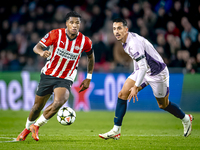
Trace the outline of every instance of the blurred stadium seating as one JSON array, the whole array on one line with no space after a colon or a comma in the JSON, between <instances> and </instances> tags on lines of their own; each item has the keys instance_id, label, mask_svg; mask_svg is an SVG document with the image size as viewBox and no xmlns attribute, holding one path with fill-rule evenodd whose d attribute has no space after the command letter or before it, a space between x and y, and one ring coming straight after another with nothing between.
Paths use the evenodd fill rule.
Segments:
<instances>
[{"instance_id":1,"label":"blurred stadium seating","mask_svg":"<svg viewBox=\"0 0 200 150\"><path fill-rule=\"evenodd\" d=\"M65 18L66 13L72 10L76 11L82 15L82 24L79 32L81 32L92 39L94 51L96 55L95 71L100 72L117 72L132 71L132 60L123 52L122 47L115 39L112 33L112 19L119 17L125 18L127 20L130 31L135 32L143 36L153 43L153 44L164 60L172 72L200 72L200 4L198 1L178 0L157 0L153 1L139 0L82 0L83 1L75 0L71 1L59 0L23 0L21 1L16 1L11 4L5 3L0 6L1 25L0 26L0 71L20 71L24 70L33 72L35 71L39 71L45 63L45 60L34 54L33 49L34 45L47 33L52 29L61 28L65 28ZM84 71L86 67L85 55L83 54L79 64L79 69ZM124 55L123 60L118 57Z\"/></svg>"}]
</instances>

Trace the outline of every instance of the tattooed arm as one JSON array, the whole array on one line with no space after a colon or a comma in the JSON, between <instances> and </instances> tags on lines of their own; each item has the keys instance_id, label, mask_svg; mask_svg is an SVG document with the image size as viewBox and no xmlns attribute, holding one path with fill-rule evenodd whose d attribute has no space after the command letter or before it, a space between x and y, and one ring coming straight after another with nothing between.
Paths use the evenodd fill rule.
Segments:
<instances>
[{"instance_id":1,"label":"tattooed arm","mask_svg":"<svg viewBox=\"0 0 200 150\"><path fill-rule=\"evenodd\" d=\"M87 68L87 72L91 74L93 73L94 65L95 61L94 52L91 53L93 54L88 55L87 61L88 59Z\"/></svg>"},{"instance_id":2,"label":"tattooed arm","mask_svg":"<svg viewBox=\"0 0 200 150\"><path fill-rule=\"evenodd\" d=\"M79 90L79 94L82 90L83 91L88 88L91 80L94 67L95 60L94 53L93 51L90 55L86 55L88 56L87 61L88 59L87 68L87 74L88 72L87 77L81 84L80 87L82 87L80 91Z\"/></svg>"}]
</instances>

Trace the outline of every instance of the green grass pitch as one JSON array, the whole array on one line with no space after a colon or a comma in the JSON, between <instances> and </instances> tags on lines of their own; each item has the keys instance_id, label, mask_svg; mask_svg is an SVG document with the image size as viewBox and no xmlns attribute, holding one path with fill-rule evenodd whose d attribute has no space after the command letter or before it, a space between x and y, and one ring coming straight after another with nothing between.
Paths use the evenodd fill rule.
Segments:
<instances>
[{"instance_id":1,"label":"green grass pitch","mask_svg":"<svg viewBox=\"0 0 200 150\"><path fill-rule=\"evenodd\" d=\"M10 111L12 110L4 111L0 110L0 150L12 149L23 150L38 150L42 149L49 150L69 150L73 149L82 150L82 149L89 150L96 150L100 149L103 150L112 149L116 150L121 149L125 150L130 149L144 150L149 149L170 150L172 149L177 150L192 149L200 150L200 113L192 113L195 119L193 122L193 130L191 135L187 138L183 137L183 127L181 121L168 113L164 112L140 112L128 111L125 116L122 128L121 137L118 141L113 139L105 140L98 137L98 133L103 133L109 131L113 126L113 120L114 112L99 111L81 112L76 112L77 115L76 120L71 126L64 126L58 123L55 116L50 119L48 123L40 128L39 133L40 140L37 142L32 139L31 134L27 137L26 141L18 142L9 142L19 134L24 128L27 116L30 113L26 111Z\"/></svg>"}]
</instances>

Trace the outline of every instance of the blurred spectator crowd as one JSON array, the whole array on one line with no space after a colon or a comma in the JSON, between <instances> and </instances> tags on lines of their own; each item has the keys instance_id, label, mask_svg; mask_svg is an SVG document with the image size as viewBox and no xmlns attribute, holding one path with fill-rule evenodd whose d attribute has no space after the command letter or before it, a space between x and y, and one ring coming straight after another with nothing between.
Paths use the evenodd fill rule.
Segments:
<instances>
[{"instance_id":1,"label":"blurred spectator crowd","mask_svg":"<svg viewBox=\"0 0 200 150\"><path fill-rule=\"evenodd\" d=\"M133 64L131 58L124 52L121 44L114 38L112 31L112 20L118 17L126 19L128 23L129 31L134 32L143 36L151 42L164 60L168 67L183 68L188 72L200 72L200 4L198 1L180 0L98 0L75 0L71 1L61 0L24 0L22 1L16 1L12 4L6 3L0 5L0 63L0 71L19 71L23 70L32 71L40 71L44 65L46 60L37 55L33 52L33 48L44 35L53 29L61 28L65 28L65 15L70 11L74 10L81 14L82 20L80 31L81 32L92 39L95 56L95 71L104 72L108 72L129 71L133 70ZM86 70L87 58L85 54L83 54L79 63L79 69Z\"/></svg>"}]
</instances>

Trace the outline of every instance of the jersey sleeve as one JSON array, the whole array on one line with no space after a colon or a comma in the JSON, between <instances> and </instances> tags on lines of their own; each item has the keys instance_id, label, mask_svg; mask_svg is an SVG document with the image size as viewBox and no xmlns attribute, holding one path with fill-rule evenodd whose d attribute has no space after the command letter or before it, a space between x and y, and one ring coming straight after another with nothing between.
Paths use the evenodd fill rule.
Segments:
<instances>
[{"instance_id":1,"label":"jersey sleeve","mask_svg":"<svg viewBox=\"0 0 200 150\"><path fill-rule=\"evenodd\" d=\"M132 56L136 62L140 61L141 59L145 58L145 54L144 49L141 43L137 43L139 44L136 44L131 47L133 52L132 51Z\"/></svg>"},{"instance_id":2,"label":"jersey sleeve","mask_svg":"<svg viewBox=\"0 0 200 150\"><path fill-rule=\"evenodd\" d=\"M87 39L85 39L84 50L82 51L85 51L87 55L88 55L92 54L93 50L92 49L92 42L88 37L84 37Z\"/></svg>"},{"instance_id":3,"label":"jersey sleeve","mask_svg":"<svg viewBox=\"0 0 200 150\"><path fill-rule=\"evenodd\" d=\"M140 86L143 80L147 70L147 63L145 57L145 53L144 48L142 43L138 41L138 43L134 44L132 47L133 50L131 51L133 52L132 56L136 62L138 69L139 73L138 71L138 76L136 80L135 84L138 88Z\"/></svg>"},{"instance_id":4,"label":"jersey sleeve","mask_svg":"<svg viewBox=\"0 0 200 150\"><path fill-rule=\"evenodd\" d=\"M57 34L57 30L53 30L51 31L44 36L40 41L40 43L46 47L53 45L56 41L58 33Z\"/></svg>"}]
</instances>

